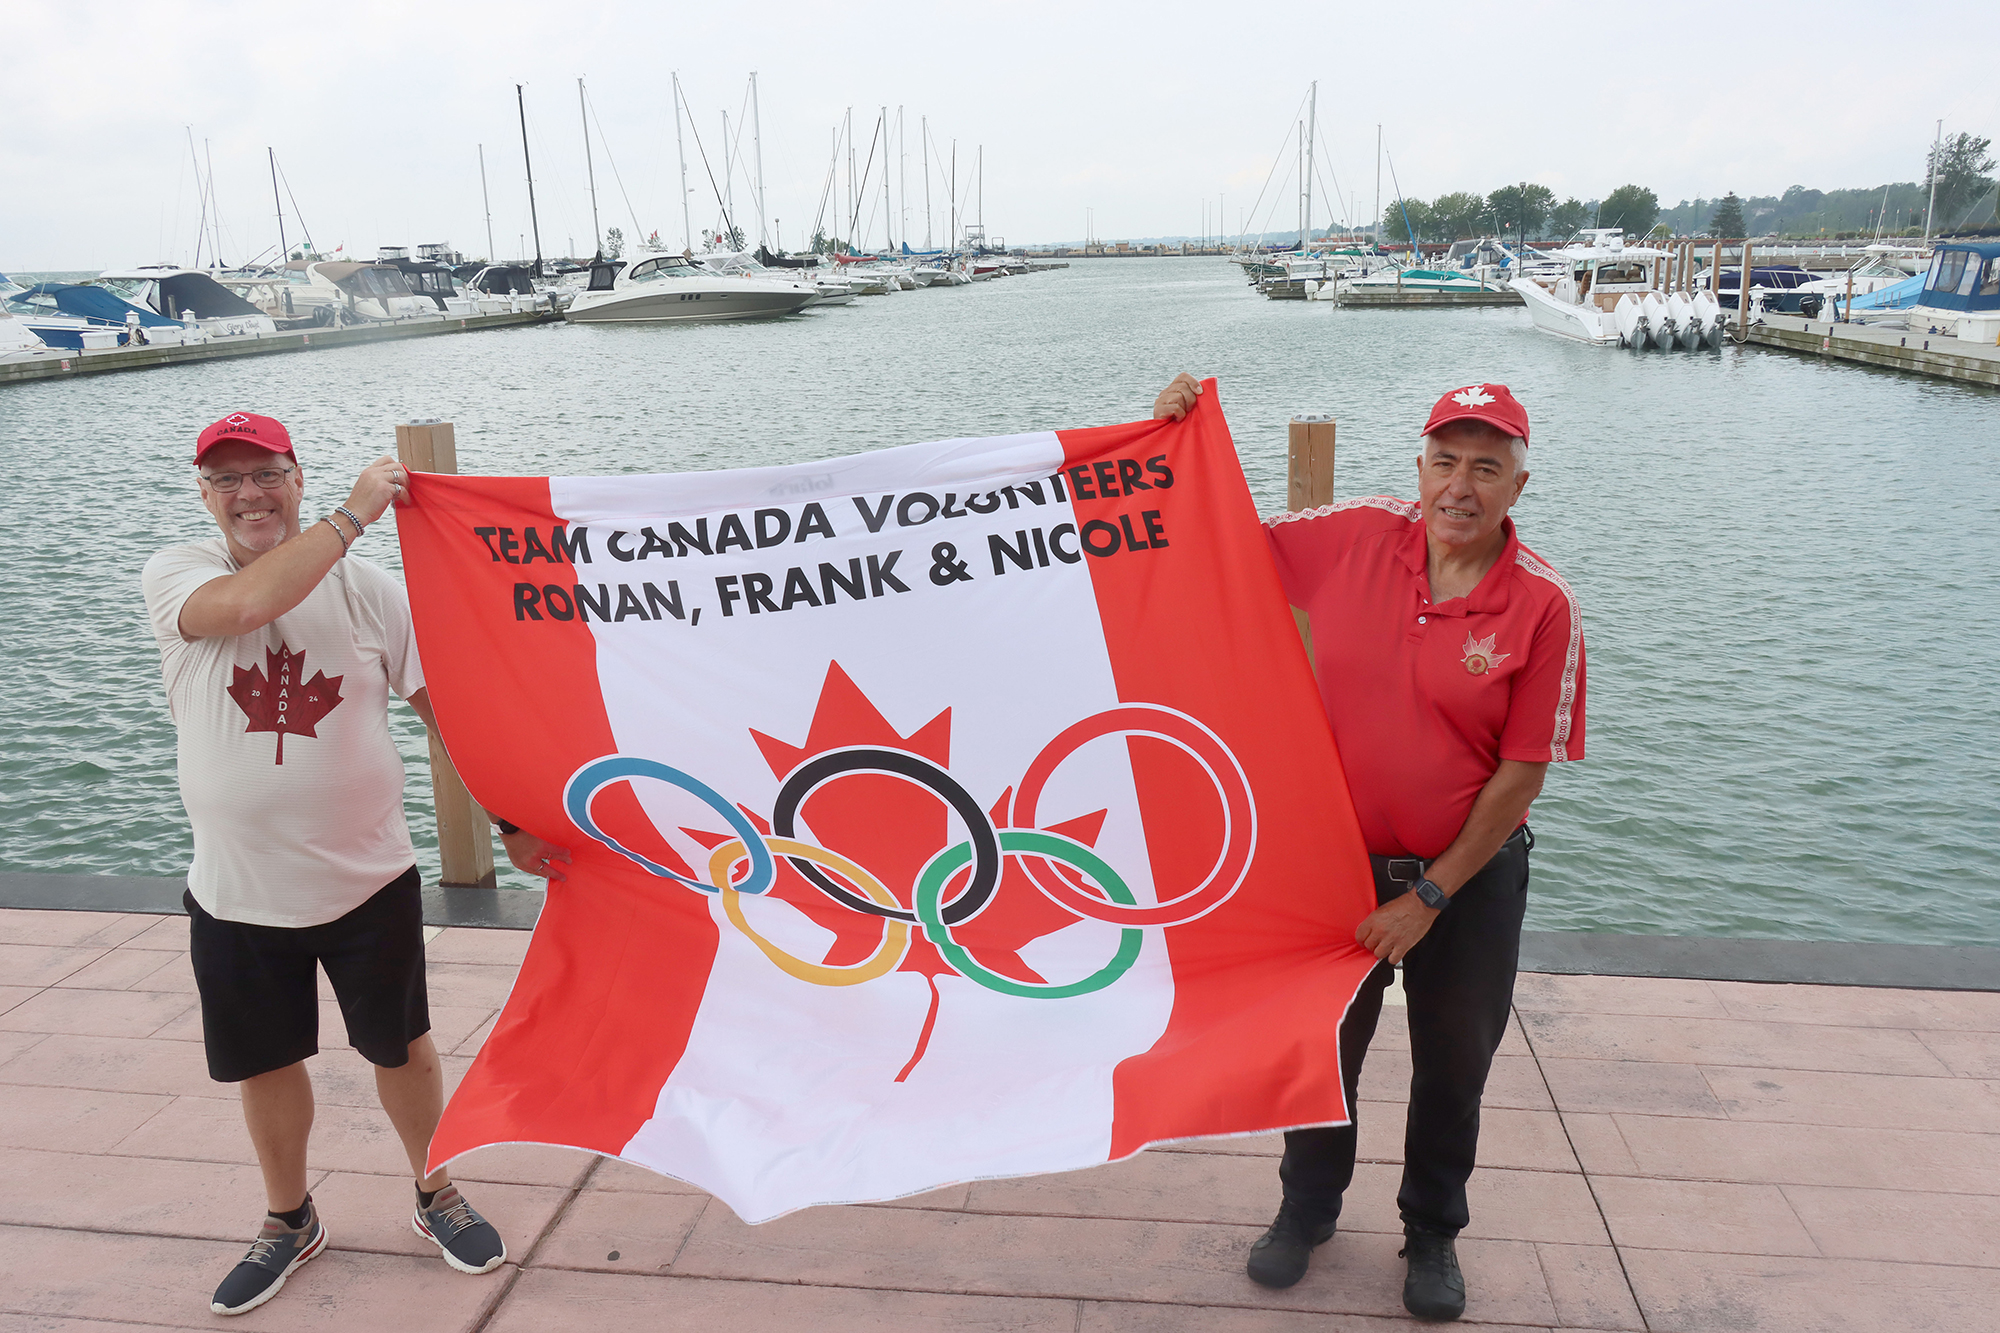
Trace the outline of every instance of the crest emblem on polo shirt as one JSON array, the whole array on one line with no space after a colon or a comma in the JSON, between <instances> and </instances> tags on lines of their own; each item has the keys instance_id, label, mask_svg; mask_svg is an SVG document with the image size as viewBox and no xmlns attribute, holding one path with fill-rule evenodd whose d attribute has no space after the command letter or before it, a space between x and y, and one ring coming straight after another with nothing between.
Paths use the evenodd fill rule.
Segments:
<instances>
[{"instance_id":1,"label":"crest emblem on polo shirt","mask_svg":"<svg viewBox=\"0 0 2000 1333\"><path fill-rule=\"evenodd\" d=\"M1493 650L1498 634L1489 635L1483 639L1476 639L1468 631L1462 650L1464 654L1463 663L1469 674L1476 676L1485 674L1512 655L1508 653L1498 653Z\"/></svg>"},{"instance_id":2,"label":"crest emblem on polo shirt","mask_svg":"<svg viewBox=\"0 0 2000 1333\"><path fill-rule=\"evenodd\" d=\"M1472 407L1482 406L1498 400L1486 392L1483 385L1475 385L1452 395L1453 400L1463 406Z\"/></svg>"}]
</instances>

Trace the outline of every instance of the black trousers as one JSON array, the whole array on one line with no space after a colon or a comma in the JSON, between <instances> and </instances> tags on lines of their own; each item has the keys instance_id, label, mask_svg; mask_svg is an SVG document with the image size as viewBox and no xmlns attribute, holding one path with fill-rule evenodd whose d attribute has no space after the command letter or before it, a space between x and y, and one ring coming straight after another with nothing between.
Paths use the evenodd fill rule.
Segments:
<instances>
[{"instance_id":1,"label":"black trousers","mask_svg":"<svg viewBox=\"0 0 2000 1333\"><path fill-rule=\"evenodd\" d=\"M1469 1223L1465 1185L1475 1165L1482 1091L1509 1018L1529 877L1528 852L1533 839L1519 830L1459 892L1402 962L1413 1067L1399 1205L1406 1228L1454 1237ZM1280 1172L1285 1200L1310 1222L1334 1222L1353 1175L1358 1138L1352 1125L1288 1131ZM1340 1057L1349 1105L1359 1114L1356 1095L1361 1069L1394 970L1385 961L1369 973L1339 1031ZM1406 892L1409 884L1392 879L1385 859L1374 858L1378 905Z\"/></svg>"}]
</instances>

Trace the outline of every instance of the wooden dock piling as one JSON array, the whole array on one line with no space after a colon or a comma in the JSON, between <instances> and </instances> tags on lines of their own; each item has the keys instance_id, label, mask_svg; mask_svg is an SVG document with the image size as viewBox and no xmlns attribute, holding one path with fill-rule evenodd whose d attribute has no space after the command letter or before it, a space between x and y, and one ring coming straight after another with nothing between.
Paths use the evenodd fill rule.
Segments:
<instances>
[{"instance_id":1,"label":"wooden dock piling","mask_svg":"<svg viewBox=\"0 0 2000 1333\"><path fill-rule=\"evenodd\" d=\"M491 828L485 811L471 796L440 741L434 734L429 741L431 775L441 863L441 886L494 888L496 884ZM396 426L397 456L408 470L453 474L457 473L454 424L433 420L403 423Z\"/></svg>"},{"instance_id":2,"label":"wooden dock piling","mask_svg":"<svg viewBox=\"0 0 2000 1333\"><path fill-rule=\"evenodd\" d=\"M1336 421L1330 413L1297 414L1290 420L1288 435L1288 482L1287 509L1294 512L1322 507L1333 503L1336 447ZM1309 661L1313 660L1313 646L1309 621L1303 612L1294 607L1293 612Z\"/></svg>"}]
</instances>

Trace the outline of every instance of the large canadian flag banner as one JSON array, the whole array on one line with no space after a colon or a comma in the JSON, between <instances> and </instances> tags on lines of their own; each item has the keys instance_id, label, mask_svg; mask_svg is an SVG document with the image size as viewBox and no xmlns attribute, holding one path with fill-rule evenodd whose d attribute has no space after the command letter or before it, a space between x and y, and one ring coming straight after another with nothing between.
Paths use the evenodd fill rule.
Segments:
<instances>
[{"instance_id":1,"label":"large canadian flag banner","mask_svg":"<svg viewBox=\"0 0 2000 1333\"><path fill-rule=\"evenodd\" d=\"M966 1180L1074 1169L1123 1158L1163 1141L1346 1122L1336 1030L1373 958L1353 938L1374 900L1367 862L1328 725L1211 381L1188 420L920 444L799 465L682 475L489 479L417 474L397 520L425 674L447 748L478 802L575 854L566 881L552 885L511 996L433 1139L433 1168L486 1144L531 1142L606 1153L705 1188L753 1223L810 1205L895 1198Z\"/></svg>"}]
</instances>

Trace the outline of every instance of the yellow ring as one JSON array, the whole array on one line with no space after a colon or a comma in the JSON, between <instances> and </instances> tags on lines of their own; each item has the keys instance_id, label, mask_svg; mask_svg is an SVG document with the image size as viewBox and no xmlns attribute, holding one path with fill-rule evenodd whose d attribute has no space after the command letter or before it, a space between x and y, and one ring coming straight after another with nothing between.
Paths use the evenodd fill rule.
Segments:
<instances>
[{"instance_id":1,"label":"yellow ring","mask_svg":"<svg viewBox=\"0 0 2000 1333\"><path fill-rule=\"evenodd\" d=\"M741 908L741 895L729 880L732 866L747 855L746 845L738 838L716 847L708 864L711 880L719 890L728 920L778 967L790 975L817 985L838 986L861 984L886 974L900 964L908 946L908 923L884 917L883 940L875 955L851 967L809 963L790 955L752 930ZM764 841L773 854L806 859L836 872L881 906L897 908L901 905L872 874L846 858L811 844L767 836Z\"/></svg>"}]
</instances>

